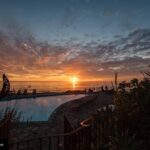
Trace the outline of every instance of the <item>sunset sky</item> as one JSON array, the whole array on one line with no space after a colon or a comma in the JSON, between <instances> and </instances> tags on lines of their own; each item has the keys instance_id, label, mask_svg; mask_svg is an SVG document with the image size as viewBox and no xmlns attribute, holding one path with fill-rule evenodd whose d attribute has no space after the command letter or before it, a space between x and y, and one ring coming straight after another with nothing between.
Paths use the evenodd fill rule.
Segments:
<instances>
[{"instance_id":1,"label":"sunset sky","mask_svg":"<svg viewBox=\"0 0 150 150\"><path fill-rule=\"evenodd\" d=\"M150 61L150 0L0 0L0 75L5 72L11 80L18 81L52 81L50 80L57 81L69 80L70 77L75 76L82 80L106 80L112 79L115 71L119 72L119 77L123 80L130 79L133 77L140 77L140 72L146 69Z\"/></svg>"}]
</instances>

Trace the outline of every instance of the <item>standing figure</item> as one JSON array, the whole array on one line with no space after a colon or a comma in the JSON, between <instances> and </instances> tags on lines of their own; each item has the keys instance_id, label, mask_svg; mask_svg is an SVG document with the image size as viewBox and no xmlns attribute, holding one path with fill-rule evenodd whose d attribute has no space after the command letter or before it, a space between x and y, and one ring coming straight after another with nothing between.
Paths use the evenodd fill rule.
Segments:
<instances>
[{"instance_id":1,"label":"standing figure","mask_svg":"<svg viewBox=\"0 0 150 150\"><path fill-rule=\"evenodd\" d=\"M107 84L105 87L105 92L109 91L108 90Z\"/></svg>"},{"instance_id":2,"label":"standing figure","mask_svg":"<svg viewBox=\"0 0 150 150\"><path fill-rule=\"evenodd\" d=\"M104 92L104 89L102 85L101 88L101 92Z\"/></svg>"}]
</instances>

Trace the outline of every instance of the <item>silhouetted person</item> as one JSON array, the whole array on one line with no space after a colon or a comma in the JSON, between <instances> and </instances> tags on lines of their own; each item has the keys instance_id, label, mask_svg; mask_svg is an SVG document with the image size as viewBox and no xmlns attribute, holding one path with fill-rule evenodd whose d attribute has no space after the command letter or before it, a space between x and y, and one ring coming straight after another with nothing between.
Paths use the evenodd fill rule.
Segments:
<instances>
[{"instance_id":1,"label":"silhouetted person","mask_svg":"<svg viewBox=\"0 0 150 150\"><path fill-rule=\"evenodd\" d=\"M107 93L108 89L107 84L105 87L105 90Z\"/></svg>"},{"instance_id":2,"label":"silhouetted person","mask_svg":"<svg viewBox=\"0 0 150 150\"><path fill-rule=\"evenodd\" d=\"M24 90L23 94L26 95L27 93L27 89L24 89Z\"/></svg>"},{"instance_id":3,"label":"silhouetted person","mask_svg":"<svg viewBox=\"0 0 150 150\"><path fill-rule=\"evenodd\" d=\"M36 94L36 89L33 89L33 90L32 94Z\"/></svg>"},{"instance_id":4,"label":"silhouetted person","mask_svg":"<svg viewBox=\"0 0 150 150\"><path fill-rule=\"evenodd\" d=\"M88 90L88 93L93 93L93 91L90 87Z\"/></svg>"},{"instance_id":5,"label":"silhouetted person","mask_svg":"<svg viewBox=\"0 0 150 150\"><path fill-rule=\"evenodd\" d=\"M104 92L104 89L102 85L101 88L101 92Z\"/></svg>"},{"instance_id":6,"label":"silhouetted person","mask_svg":"<svg viewBox=\"0 0 150 150\"><path fill-rule=\"evenodd\" d=\"M21 94L21 90L18 90L17 93L19 96Z\"/></svg>"}]
</instances>

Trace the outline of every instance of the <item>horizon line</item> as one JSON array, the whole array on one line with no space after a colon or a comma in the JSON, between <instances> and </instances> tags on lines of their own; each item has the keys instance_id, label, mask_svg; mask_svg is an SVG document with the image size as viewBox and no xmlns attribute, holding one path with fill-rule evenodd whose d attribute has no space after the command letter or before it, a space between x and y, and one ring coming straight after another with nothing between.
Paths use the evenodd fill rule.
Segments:
<instances>
[{"instance_id":1,"label":"horizon line","mask_svg":"<svg viewBox=\"0 0 150 150\"><path fill-rule=\"evenodd\" d=\"M69 81L56 80L58 81L46 80L41 80L43 81L38 80L34 81L36 80L30 81L32 80L27 81L29 80L24 81L26 80L19 80L21 81L17 80L19 81L14 80L10 80L10 82L67 82ZM81 80L78 82L112 82L109 80L103 80L105 81L99 80ZM3 80L0 81L1 83L2 81Z\"/></svg>"}]
</instances>

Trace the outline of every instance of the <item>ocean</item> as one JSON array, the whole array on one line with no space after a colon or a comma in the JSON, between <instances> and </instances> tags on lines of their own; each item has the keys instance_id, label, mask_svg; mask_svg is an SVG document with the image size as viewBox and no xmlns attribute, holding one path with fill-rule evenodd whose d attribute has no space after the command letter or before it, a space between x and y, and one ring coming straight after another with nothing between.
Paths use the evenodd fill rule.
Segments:
<instances>
[{"instance_id":1,"label":"ocean","mask_svg":"<svg viewBox=\"0 0 150 150\"><path fill-rule=\"evenodd\" d=\"M29 93L30 92L34 90L32 89L36 89L37 92L58 92L70 90L84 90L86 87L86 89L91 88L96 88L98 91L102 85L105 86L111 87L111 83L110 82L94 81L79 81L74 87L73 84L70 82L57 81L53 82L55 81L39 81L41 82L37 81L32 82L30 81L12 81L11 83L10 81L11 89L11 90L15 90L15 91L27 89ZM0 85L2 88L2 81Z\"/></svg>"}]
</instances>

